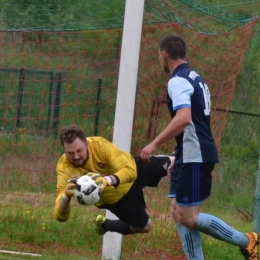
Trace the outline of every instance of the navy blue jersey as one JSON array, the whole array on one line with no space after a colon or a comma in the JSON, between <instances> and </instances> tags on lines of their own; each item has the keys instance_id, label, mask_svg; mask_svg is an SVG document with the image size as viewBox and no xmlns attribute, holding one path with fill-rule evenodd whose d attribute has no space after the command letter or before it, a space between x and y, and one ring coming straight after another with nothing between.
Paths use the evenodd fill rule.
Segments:
<instances>
[{"instance_id":1,"label":"navy blue jersey","mask_svg":"<svg viewBox=\"0 0 260 260\"><path fill-rule=\"evenodd\" d=\"M191 108L191 114L192 118L190 123L185 128L176 138L177 145L175 149L176 155L175 163L202 162L218 162L218 153L214 141L210 127L210 116L211 106L210 93L207 85L201 77L200 75L190 69L187 63L183 63L177 67L173 73L171 78L168 83L168 94L167 103L172 119L175 115L177 110L186 107Z\"/></svg>"}]
</instances>

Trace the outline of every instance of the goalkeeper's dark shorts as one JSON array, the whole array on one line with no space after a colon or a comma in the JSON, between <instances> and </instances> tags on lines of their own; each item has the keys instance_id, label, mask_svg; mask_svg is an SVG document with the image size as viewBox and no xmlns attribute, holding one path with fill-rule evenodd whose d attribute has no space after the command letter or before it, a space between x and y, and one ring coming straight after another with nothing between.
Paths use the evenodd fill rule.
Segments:
<instances>
[{"instance_id":1,"label":"goalkeeper's dark shorts","mask_svg":"<svg viewBox=\"0 0 260 260\"><path fill-rule=\"evenodd\" d=\"M150 161L146 163L141 160L140 156L134 157L137 167L137 178L127 194L123 197L116 203L112 205L105 205L105 208L109 210L114 214L122 221L134 227L141 229L145 227L148 222L149 217L146 211L146 206L142 189L147 186L148 187L157 187L159 182L161 178L167 175L167 169L170 163L170 160L168 156L151 156Z\"/></svg>"}]
</instances>

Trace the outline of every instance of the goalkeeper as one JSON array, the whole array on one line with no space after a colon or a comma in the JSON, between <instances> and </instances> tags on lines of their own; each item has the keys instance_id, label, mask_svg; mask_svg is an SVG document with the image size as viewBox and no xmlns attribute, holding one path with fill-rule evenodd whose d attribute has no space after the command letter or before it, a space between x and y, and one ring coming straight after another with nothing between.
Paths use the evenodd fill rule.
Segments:
<instances>
[{"instance_id":1,"label":"goalkeeper","mask_svg":"<svg viewBox=\"0 0 260 260\"><path fill-rule=\"evenodd\" d=\"M115 232L125 235L137 233L148 233L152 226L151 221L146 211L146 206L142 189L146 186L151 187L157 187L159 181L171 171L174 163L174 156L151 156L149 162L145 163L139 156L133 157L131 154L118 149L114 144L101 137L86 137L83 130L75 124L62 129L60 135L60 139L64 152L57 164L57 195L54 212L54 216L58 221L63 222L68 220L70 216L70 203L77 178L83 175L87 174L94 179L96 183L100 185L102 193L99 201L93 205L101 209L108 209L118 217L118 220L110 220L101 215L97 216L94 221L98 234L103 235L108 231Z\"/></svg>"}]
</instances>

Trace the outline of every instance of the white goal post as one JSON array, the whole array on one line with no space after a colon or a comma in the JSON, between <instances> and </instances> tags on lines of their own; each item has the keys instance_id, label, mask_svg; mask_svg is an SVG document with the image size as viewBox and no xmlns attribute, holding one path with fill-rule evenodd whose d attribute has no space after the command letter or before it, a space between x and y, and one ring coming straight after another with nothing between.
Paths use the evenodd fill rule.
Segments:
<instances>
[{"instance_id":1,"label":"white goal post","mask_svg":"<svg viewBox=\"0 0 260 260\"><path fill-rule=\"evenodd\" d=\"M132 130L134 115L134 109L135 103L138 68L142 29L144 8L144 0L126 0L124 21L121 51L121 55L119 73L116 105L113 138L113 143L122 150L129 152L131 147ZM114 232L107 232L104 236L103 241L102 256L102 260L116 260L120 259L122 239L122 235ZM117 217L108 210L106 212L106 217L110 219L117 219Z\"/></svg>"}]
</instances>

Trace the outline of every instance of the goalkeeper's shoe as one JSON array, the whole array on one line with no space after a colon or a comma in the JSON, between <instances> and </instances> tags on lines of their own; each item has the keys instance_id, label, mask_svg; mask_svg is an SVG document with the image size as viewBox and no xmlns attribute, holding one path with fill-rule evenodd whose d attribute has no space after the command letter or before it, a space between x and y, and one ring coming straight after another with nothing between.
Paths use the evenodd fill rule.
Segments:
<instances>
[{"instance_id":1,"label":"goalkeeper's shoe","mask_svg":"<svg viewBox=\"0 0 260 260\"><path fill-rule=\"evenodd\" d=\"M96 230L99 235L104 235L107 231L103 226L104 222L105 224L106 219L107 218L101 215L99 215L95 218L94 222L96 226Z\"/></svg>"},{"instance_id":2,"label":"goalkeeper's shoe","mask_svg":"<svg viewBox=\"0 0 260 260\"><path fill-rule=\"evenodd\" d=\"M257 233L253 232L249 233L244 234L249 238L249 243L247 247L246 248L242 248L240 249L241 253L245 258L247 260L257 260L258 258L258 251L259 237Z\"/></svg>"}]
</instances>

